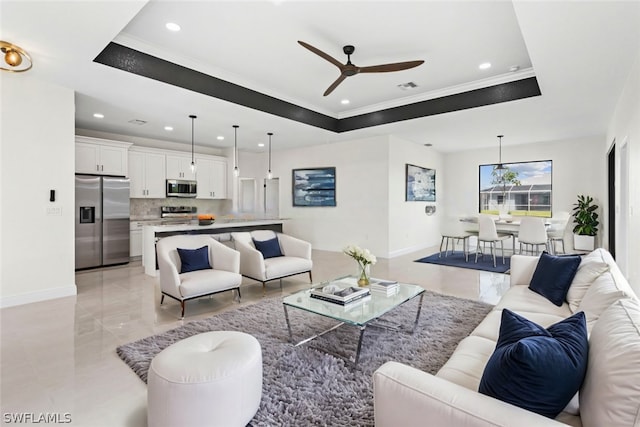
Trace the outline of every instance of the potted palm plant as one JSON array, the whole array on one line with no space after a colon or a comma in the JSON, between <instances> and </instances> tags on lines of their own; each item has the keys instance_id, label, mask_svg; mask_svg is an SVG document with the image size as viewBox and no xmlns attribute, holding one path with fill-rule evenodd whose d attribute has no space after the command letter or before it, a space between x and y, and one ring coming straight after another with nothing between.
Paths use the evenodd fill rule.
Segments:
<instances>
[{"instance_id":1,"label":"potted palm plant","mask_svg":"<svg viewBox=\"0 0 640 427\"><path fill-rule=\"evenodd\" d=\"M592 251L595 247L595 238L597 234L599 222L597 210L599 205L593 204L594 200L591 196L578 195L577 201L574 205L573 211L574 223L575 225L573 229L574 237L574 248L578 250Z\"/></svg>"}]
</instances>

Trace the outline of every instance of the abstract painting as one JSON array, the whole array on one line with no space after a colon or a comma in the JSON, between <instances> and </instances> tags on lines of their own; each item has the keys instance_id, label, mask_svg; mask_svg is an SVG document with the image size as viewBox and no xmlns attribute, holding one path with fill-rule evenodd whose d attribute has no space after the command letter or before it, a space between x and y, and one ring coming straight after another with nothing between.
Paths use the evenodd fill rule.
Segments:
<instances>
[{"instance_id":1,"label":"abstract painting","mask_svg":"<svg viewBox=\"0 0 640 427\"><path fill-rule=\"evenodd\" d=\"M435 180L436 174L435 170L409 164L406 164L406 201L423 201L436 202L436 182Z\"/></svg>"},{"instance_id":2,"label":"abstract painting","mask_svg":"<svg viewBox=\"0 0 640 427\"><path fill-rule=\"evenodd\" d=\"M336 167L325 167L320 168L296 169L292 170L292 194L293 206L312 207L336 207Z\"/></svg>"}]
</instances>

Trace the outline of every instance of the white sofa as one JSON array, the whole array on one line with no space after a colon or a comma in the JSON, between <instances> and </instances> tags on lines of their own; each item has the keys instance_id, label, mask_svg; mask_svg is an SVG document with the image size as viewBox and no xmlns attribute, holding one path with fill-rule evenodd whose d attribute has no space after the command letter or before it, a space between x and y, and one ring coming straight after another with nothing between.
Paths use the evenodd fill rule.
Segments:
<instances>
[{"instance_id":1,"label":"white sofa","mask_svg":"<svg viewBox=\"0 0 640 427\"><path fill-rule=\"evenodd\" d=\"M379 427L404 426L548 426L640 426L640 303L609 253L603 249L598 249L583 258L567 295L567 299L560 308L528 288L539 257L516 255L512 257L511 272L511 286L496 306L467 338L461 341L451 357L435 376L397 362L387 362L374 373L374 396L375 424ZM507 308L545 327L549 326L579 311L585 312L589 334L589 351L587 372L579 392L556 419L551 419L482 394L477 391L486 364L497 344L502 308Z\"/></svg>"}]
</instances>

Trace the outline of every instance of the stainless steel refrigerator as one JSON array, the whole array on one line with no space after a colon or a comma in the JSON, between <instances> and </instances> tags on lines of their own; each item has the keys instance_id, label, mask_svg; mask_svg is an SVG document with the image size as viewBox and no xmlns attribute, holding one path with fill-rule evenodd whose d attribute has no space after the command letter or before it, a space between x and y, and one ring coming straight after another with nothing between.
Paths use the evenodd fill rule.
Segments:
<instances>
[{"instance_id":1,"label":"stainless steel refrigerator","mask_svg":"<svg viewBox=\"0 0 640 427\"><path fill-rule=\"evenodd\" d=\"M129 262L130 210L129 178L83 175L76 175L75 180L75 266L76 270L80 269L126 263Z\"/></svg>"}]
</instances>

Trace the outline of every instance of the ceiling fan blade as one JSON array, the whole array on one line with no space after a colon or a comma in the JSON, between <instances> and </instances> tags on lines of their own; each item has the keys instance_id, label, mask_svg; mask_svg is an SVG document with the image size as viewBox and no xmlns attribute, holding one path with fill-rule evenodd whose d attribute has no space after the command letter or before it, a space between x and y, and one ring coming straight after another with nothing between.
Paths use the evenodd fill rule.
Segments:
<instances>
[{"instance_id":1,"label":"ceiling fan blade","mask_svg":"<svg viewBox=\"0 0 640 427\"><path fill-rule=\"evenodd\" d=\"M302 41L298 41L299 44L314 53L335 65L336 66L340 69L342 69L343 65L343 64L334 58L320 50L309 44Z\"/></svg>"},{"instance_id":2,"label":"ceiling fan blade","mask_svg":"<svg viewBox=\"0 0 640 427\"><path fill-rule=\"evenodd\" d=\"M388 72L399 71L413 68L418 66L424 63L424 60L418 60L416 61L411 61L395 63L363 67L359 67L359 73L369 73Z\"/></svg>"},{"instance_id":3,"label":"ceiling fan blade","mask_svg":"<svg viewBox=\"0 0 640 427\"><path fill-rule=\"evenodd\" d=\"M336 81L324 92L323 96L326 96L330 94L341 82L345 80L347 76L343 75L340 75Z\"/></svg>"}]
</instances>

